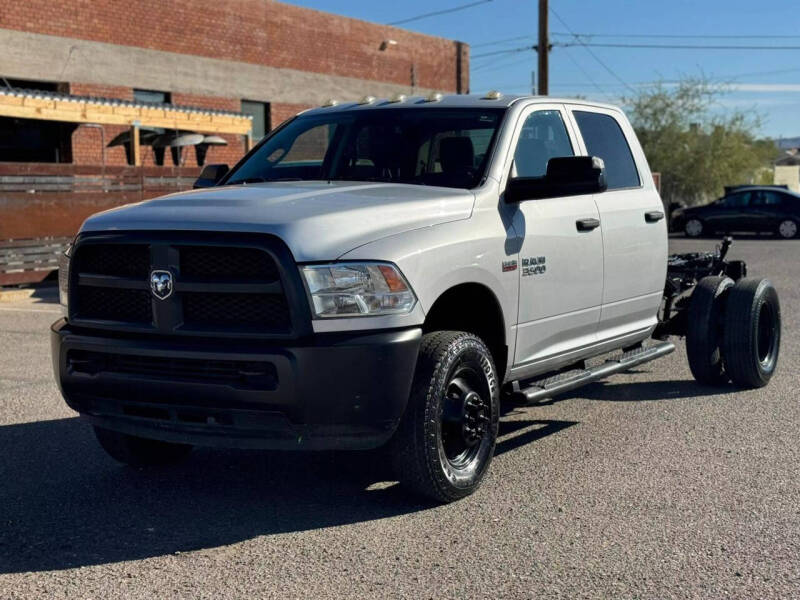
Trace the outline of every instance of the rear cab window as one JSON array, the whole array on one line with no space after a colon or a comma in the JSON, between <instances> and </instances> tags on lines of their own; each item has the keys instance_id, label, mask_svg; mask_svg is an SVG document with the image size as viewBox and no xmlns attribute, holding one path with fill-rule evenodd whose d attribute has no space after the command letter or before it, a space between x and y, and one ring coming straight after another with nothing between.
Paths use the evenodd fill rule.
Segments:
<instances>
[{"instance_id":1,"label":"rear cab window","mask_svg":"<svg viewBox=\"0 0 800 600\"><path fill-rule=\"evenodd\" d=\"M609 190L632 188L638 188L641 184L637 167L627 140L618 122L613 116L601 113L577 110L572 111L587 150L588 155L602 158L605 164L607 184Z\"/></svg>"}]
</instances>

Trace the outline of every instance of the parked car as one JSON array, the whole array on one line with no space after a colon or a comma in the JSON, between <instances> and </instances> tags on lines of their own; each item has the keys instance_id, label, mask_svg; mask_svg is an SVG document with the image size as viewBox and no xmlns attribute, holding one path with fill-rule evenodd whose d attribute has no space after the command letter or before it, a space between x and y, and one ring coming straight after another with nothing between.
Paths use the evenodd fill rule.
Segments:
<instances>
[{"instance_id":1,"label":"parked car","mask_svg":"<svg viewBox=\"0 0 800 600\"><path fill-rule=\"evenodd\" d=\"M764 387L776 368L780 336L778 295L767 279L747 279L744 264L725 260L729 240L716 252L669 257L664 208L631 125L619 108L571 99L490 95L374 100L308 110L271 133L234 168L207 166L196 189L104 212L87 220L63 261L59 285L67 316L53 325L51 338L55 374L67 403L93 425L100 444L114 459L137 466L179 460L196 445L289 449L369 449L384 445L400 483L444 503L472 494L484 478L495 451L501 400L533 403L668 354L676 348L668 335L686 335L690 368L700 382ZM607 354L591 366L585 360Z\"/></svg>"},{"instance_id":2,"label":"parked car","mask_svg":"<svg viewBox=\"0 0 800 600\"><path fill-rule=\"evenodd\" d=\"M800 221L800 196L788 190L767 186L752 186L750 187L739 187L709 205L692 207L676 211L673 216L672 227L675 231L684 231L687 236L694 237L719 233L746 232L772 232L785 239L797 238Z\"/></svg>"}]
</instances>

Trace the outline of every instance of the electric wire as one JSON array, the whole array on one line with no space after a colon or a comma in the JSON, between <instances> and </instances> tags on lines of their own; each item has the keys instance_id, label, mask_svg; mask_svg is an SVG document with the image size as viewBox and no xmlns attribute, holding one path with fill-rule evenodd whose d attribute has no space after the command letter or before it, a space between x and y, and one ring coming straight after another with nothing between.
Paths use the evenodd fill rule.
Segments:
<instances>
[{"instance_id":1,"label":"electric wire","mask_svg":"<svg viewBox=\"0 0 800 600\"><path fill-rule=\"evenodd\" d=\"M476 1L450 8L431 12L387 23L388 25L395 26L435 16L443 15L463 10L494 1L492 0L479 0Z\"/></svg>"}]
</instances>

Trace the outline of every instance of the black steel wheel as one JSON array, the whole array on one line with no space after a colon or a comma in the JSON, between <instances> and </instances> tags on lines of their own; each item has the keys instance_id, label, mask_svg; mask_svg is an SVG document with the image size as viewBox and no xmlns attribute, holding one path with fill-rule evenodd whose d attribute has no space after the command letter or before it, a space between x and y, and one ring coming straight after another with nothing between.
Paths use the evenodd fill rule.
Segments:
<instances>
[{"instance_id":1,"label":"black steel wheel","mask_svg":"<svg viewBox=\"0 0 800 600\"><path fill-rule=\"evenodd\" d=\"M724 304L727 293L734 284L733 280L727 277L711 276L700 280L693 290L688 309L688 320L686 338L686 346L689 365L694 378L701 384L712 385L720 385L728 382L729 378L724 369L720 348L724 315Z\"/></svg>"},{"instance_id":2,"label":"black steel wheel","mask_svg":"<svg viewBox=\"0 0 800 600\"><path fill-rule=\"evenodd\" d=\"M394 469L401 483L417 492L441 502L451 502L473 493L479 486L491 463L497 436L499 417L499 384L491 354L483 342L473 334L453 331L443 331L424 334L408 406L389 447Z\"/></svg>"},{"instance_id":3,"label":"black steel wheel","mask_svg":"<svg viewBox=\"0 0 800 600\"><path fill-rule=\"evenodd\" d=\"M153 466L174 463L186 458L192 450L192 445L171 443L130 435L95 426L94 430L96 438L104 450L113 458L119 462L133 466Z\"/></svg>"},{"instance_id":4,"label":"black steel wheel","mask_svg":"<svg viewBox=\"0 0 800 600\"><path fill-rule=\"evenodd\" d=\"M738 281L731 289L727 298L723 334L722 355L727 373L736 385L745 388L756 388L765 386L769 381L776 370L780 347L781 329L781 319L779 299L776 291L769 280L745 278Z\"/></svg>"}]
</instances>

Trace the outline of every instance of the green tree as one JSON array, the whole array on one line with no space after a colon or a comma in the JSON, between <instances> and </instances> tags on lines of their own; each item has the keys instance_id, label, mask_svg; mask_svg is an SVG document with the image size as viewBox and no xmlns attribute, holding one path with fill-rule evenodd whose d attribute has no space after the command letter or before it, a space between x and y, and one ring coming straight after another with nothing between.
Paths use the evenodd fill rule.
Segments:
<instances>
[{"instance_id":1,"label":"green tree","mask_svg":"<svg viewBox=\"0 0 800 600\"><path fill-rule=\"evenodd\" d=\"M763 168L769 165L776 152L774 143L757 139L756 133L760 126L760 115L734 110L723 111L717 104L718 97L726 92L724 86L715 86L702 79L687 79L674 86L658 83L633 97L624 99L632 122L652 170L661 173L662 198L668 203L679 201L694 205L722 195L724 186L758 182L763 175Z\"/></svg>"}]
</instances>

